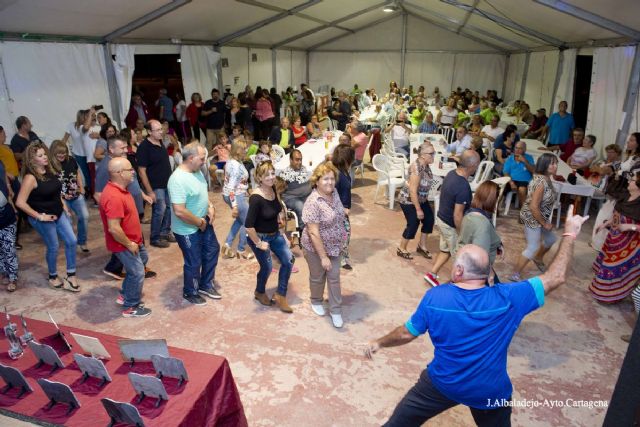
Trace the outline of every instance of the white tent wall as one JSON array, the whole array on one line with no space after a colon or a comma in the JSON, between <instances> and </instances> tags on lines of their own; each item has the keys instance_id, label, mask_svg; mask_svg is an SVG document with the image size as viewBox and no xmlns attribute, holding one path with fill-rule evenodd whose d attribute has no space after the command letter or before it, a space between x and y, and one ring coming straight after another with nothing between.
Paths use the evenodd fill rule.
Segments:
<instances>
[{"instance_id":1,"label":"white tent wall","mask_svg":"<svg viewBox=\"0 0 640 427\"><path fill-rule=\"evenodd\" d=\"M635 52L635 47L629 46L627 47L605 48L595 48L593 58L593 68L589 101L589 112L587 121L586 132L594 135L598 138L596 150L603 155L603 147L615 142L617 130L621 127L623 118L623 105ZM638 120L633 120L629 131L633 132L638 129Z\"/></svg>"},{"instance_id":2,"label":"white tent wall","mask_svg":"<svg viewBox=\"0 0 640 427\"><path fill-rule=\"evenodd\" d=\"M273 85L272 74L273 76L272 63L272 57L271 50L267 49L259 49L249 48L249 83L255 91L256 86L260 86L264 89L270 89ZM252 56L257 55L257 61L253 62Z\"/></svg>"},{"instance_id":3,"label":"white tent wall","mask_svg":"<svg viewBox=\"0 0 640 427\"><path fill-rule=\"evenodd\" d=\"M214 51L212 46L193 46L185 45L181 47L181 69L183 85L186 100L189 102L192 93L196 92L200 93L204 100L209 99L209 95L212 89L218 87L217 65L220 58L220 53Z\"/></svg>"},{"instance_id":4,"label":"white tent wall","mask_svg":"<svg viewBox=\"0 0 640 427\"><path fill-rule=\"evenodd\" d=\"M400 72L400 53L359 53L337 52L315 52L311 51L309 64L310 70L310 88L317 88L323 85L328 85L338 90L343 89L349 91L356 82L361 88L374 88L381 95L388 91L389 80L398 80Z\"/></svg>"},{"instance_id":5,"label":"white tent wall","mask_svg":"<svg viewBox=\"0 0 640 427\"><path fill-rule=\"evenodd\" d=\"M568 49L563 52L563 60L562 67L560 71L560 78L556 94L553 102L553 106L556 110L560 101L566 101L568 105L568 111L572 111L575 79L576 69L577 49Z\"/></svg>"},{"instance_id":6,"label":"white tent wall","mask_svg":"<svg viewBox=\"0 0 640 427\"><path fill-rule=\"evenodd\" d=\"M468 88L473 91L478 90L482 95L489 89L493 89L501 93L504 77L504 73L506 61L506 56L499 54L456 54L455 57L453 72L453 88L457 87Z\"/></svg>"},{"instance_id":7,"label":"white tent wall","mask_svg":"<svg viewBox=\"0 0 640 427\"><path fill-rule=\"evenodd\" d=\"M291 64L291 68L292 72L291 77L291 86L299 87L301 82L306 82L307 78L307 53L302 51L292 51ZM286 90L286 87L280 88L279 86L278 90Z\"/></svg>"},{"instance_id":8,"label":"white tent wall","mask_svg":"<svg viewBox=\"0 0 640 427\"><path fill-rule=\"evenodd\" d=\"M514 100L519 99L522 85L522 81L524 73L524 69L526 58L525 52L520 54L513 54L509 57L506 83L504 93L502 97L506 103ZM532 110L533 106L531 106Z\"/></svg>"},{"instance_id":9,"label":"white tent wall","mask_svg":"<svg viewBox=\"0 0 640 427\"><path fill-rule=\"evenodd\" d=\"M74 120L79 109L85 109L95 104L102 104L106 113L112 116L112 112L107 83L103 47L99 45L88 44L19 42L2 42L0 49L6 86L9 96L9 117L11 124L2 124L11 130L17 116L24 115L29 117L33 125L33 130L47 143L63 136L67 125Z\"/></svg>"},{"instance_id":10,"label":"white tent wall","mask_svg":"<svg viewBox=\"0 0 640 427\"><path fill-rule=\"evenodd\" d=\"M405 63L405 81L406 85L413 84L415 90L421 85L424 85L428 93L432 93L435 86L440 89L441 93L449 93L453 84L453 80L454 54L448 53L407 53Z\"/></svg>"},{"instance_id":11,"label":"white tent wall","mask_svg":"<svg viewBox=\"0 0 640 427\"><path fill-rule=\"evenodd\" d=\"M248 63L249 61L248 48L240 47L231 47L223 46L221 49L221 58L224 58L228 60L228 67L222 67L222 81L225 86L229 84L232 93L237 94L242 91L244 91L246 85L249 84L249 68ZM209 95L210 89L206 94ZM255 84L251 86L255 88ZM204 93L202 97L206 97Z\"/></svg>"},{"instance_id":12,"label":"white tent wall","mask_svg":"<svg viewBox=\"0 0 640 427\"><path fill-rule=\"evenodd\" d=\"M551 111L553 91L556 76L559 53L557 49L552 51L536 52L531 53L524 95L524 99L530 106L533 112L539 108L546 108L549 113Z\"/></svg>"},{"instance_id":13,"label":"white tent wall","mask_svg":"<svg viewBox=\"0 0 640 427\"><path fill-rule=\"evenodd\" d=\"M114 47L113 53L116 57L113 61L114 65L115 79L117 84L117 88L119 96L119 114L123 124L130 106L130 100L132 92L132 81L135 68L135 45L127 45L119 44Z\"/></svg>"},{"instance_id":14,"label":"white tent wall","mask_svg":"<svg viewBox=\"0 0 640 427\"><path fill-rule=\"evenodd\" d=\"M276 87L279 92L284 92L288 86L298 89L301 83L306 81L306 52L289 50L276 50L276 69L277 83ZM311 88L315 91L317 88L312 86Z\"/></svg>"}]
</instances>

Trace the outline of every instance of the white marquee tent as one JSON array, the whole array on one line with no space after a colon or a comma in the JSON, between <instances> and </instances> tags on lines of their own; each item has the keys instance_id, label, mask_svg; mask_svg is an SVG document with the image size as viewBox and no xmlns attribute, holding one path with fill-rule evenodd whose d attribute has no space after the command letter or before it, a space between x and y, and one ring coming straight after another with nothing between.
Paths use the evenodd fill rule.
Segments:
<instances>
[{"instance_id":1,"label":"white marquee tent","mask_svg":"<svg viewBox=\"0 0 640 427\"><path fill-rule=\"evenodd\" d=\"M482 91L495 88L505 100L524 99L534 108L544 107L551 112L560 100L572 101L577 55L594 55L587 129L607 144L615 140L620 144L630 131L638 131L638 86L640 79L640 25L637 20L640 4L634 0L399 0L392 1L362 0L16 0L0 2L0 122L11 136L16 116L27 115L33 120L35 130L49 140L61 136L77 110L91 103L102 103L115 119L124 117L128 108L135 56L154 53L180 53L184 89L187 98L194 90L207 95L213 87L229 85L235 94L244 89L245 85L284 88L306 82L315 90L326 85L348 89L355 83L384 92L390 79L405 85L439 86L443 92L459 86Z\"/></svg>"}]
</instances>

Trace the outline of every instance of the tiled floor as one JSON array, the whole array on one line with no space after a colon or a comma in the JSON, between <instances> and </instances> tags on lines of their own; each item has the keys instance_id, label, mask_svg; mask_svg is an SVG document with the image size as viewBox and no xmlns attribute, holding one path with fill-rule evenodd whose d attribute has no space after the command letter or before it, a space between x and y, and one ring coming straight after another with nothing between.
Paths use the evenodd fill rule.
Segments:
<instances>
[{"instance_id":1,"label":"tiled floor","mask_svg":"<svg viewBox=\"0 0 640 427\"><path fill-rule=\"evenodd\" d=\"M420 257L409 262L396 256L395 250L404 225L402 212L388 210L380 195L380 204L372 204L376 175L369 171L354 189L351 250L355 270L342 273L345 328L334 330L328 317L319 318L310 310L307 269L303 258L298 256L299 273L292 275L288 298L295 312L290 315L257 305L253 300L257 263L253 261L220 259L216 277L222 284L223 299L200 307L189 306L181 297L182 257L176 244L167 249L150 248L150 265L160 276L144 284L144 301L154 310L150 318L123 319L115 303L119 283L106 278L101 272L107 257L97 210L91 207L90 256L78 255L78 276L84 290L78 295L47 289L43 245L34 231L23 236L24 250L20 251L21 281L17 293L0 295L0 306L6 305L11 312L44 319L48 309L61 323L132 338L166 338L171 345L225 356L229 360L251 426L375 426L384 422L407 389L411 387L432 356L433 347L426 336L404 347L383 350L370 362L361 355L361 343L385 333L407 320L427 288L421 278L432 262ZM511 344L508 364L517 400L609 400L627 347L618 337L631 331L633 306L627 301L615 306L603 306L592 300L587 291L594 253L587 245L590 225L577 244L569 282L548 297L545 306L525 319ZM605 408L562 407L514 408L512 420L514 426L593 426L602 424ZM507 250L506 260L495 267L504 278L524 245L522 230L516 219L517 211L513 210L508 218L498 218L498 229ZM426 425L474 425L467 408L459 407L446 412ZM225 238L231 216L218 191L211 194L217 208L216 231L220 240ZM437 252L437 235L429 238L430 251ZM269 278L269 294L275 289L276 277ZM62 252L58 262L62 272L64 264Z\"/></svg>"}]
</instances>

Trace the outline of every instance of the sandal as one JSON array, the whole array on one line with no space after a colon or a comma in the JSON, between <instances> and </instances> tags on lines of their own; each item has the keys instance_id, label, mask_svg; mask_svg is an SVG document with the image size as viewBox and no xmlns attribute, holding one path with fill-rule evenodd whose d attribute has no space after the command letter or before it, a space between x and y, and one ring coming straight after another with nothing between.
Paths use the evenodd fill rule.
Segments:
<instances>
[{"instance_id":1,"label":"sandal","mask_svg":"<svg viewBox=\"0 0 640 427\"><path fill-rule=\"evenodd\" d=\"M237 257L242 258L246 260L251 260L254 258L254 254L245 250L246 251L237 251L236 253Z\"/></svg>"},{"instance_id":2,"label":"sandal","mask_svg":"<svg viewBox=\"0 0 640 427\"><path fill-rule=\"evenodd\" d=\"M416 252L421 255L428 259L432 259L432 255L431 254L428 250L424 249L420 246L417 246Z\"/></svg>"},{"instance_id":3,"label":"sandal","mask_svg":"<svg viewBox=\"0 0 640 427\"><path fill-rule=\"evenodd\" d=\"M10 282L9 282L7 286L7 290L8 292L12 292L16 291L17 287L17 283L14 281Z\"/></svg>"},{"instance_id":4,"label":"sandal","mask_svg":"<svg viewBox=\"0 0 640 427\"><path fill-rule=\"evenodd\" d=\"M49 278L48 281L49 287L53 289L60 290L64 288L64 282L60 277L56 277L54 278Z\"/></svg>"},{"instance_id":5,"label":"sandal","mask_svg":"<svg viewBox=\"0 0 640 427\"><path fill-rule=\"evenodd\" d=\"M533 259L533 262L540 271L544 273L546 269L544 262L539 260Z\"/></svg>"},{"instance_id":6,"label":"sandal","mask_svg":"<svg viewBox=\"0 0 640 427\"><path fill-rule=\"evenodd\" d=\"M67 276L64 280L64 290L66 290L72 292L80 292L80 286L76 283L75 276Z\"/></svg>"},{"instance_id":7,"label":"sandal","mask_svg":"<svg viewBox=\"0 0 640 427\"><path fill-rule=\"evenodd\" d=\"M397 248L397 256L410 260L413 259L412 255L408 252L403 251L399 248Z\"/></svg>"}]
</instances>

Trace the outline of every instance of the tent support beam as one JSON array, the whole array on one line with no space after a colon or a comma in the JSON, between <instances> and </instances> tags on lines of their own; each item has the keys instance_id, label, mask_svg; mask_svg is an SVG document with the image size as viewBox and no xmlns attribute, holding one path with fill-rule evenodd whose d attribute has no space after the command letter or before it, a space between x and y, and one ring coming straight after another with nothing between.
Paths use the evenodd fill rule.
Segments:
<instances>
[{"instance_id":1,"label":"tent support beam","mask_svg":"<svg viewBox=\"0 0 640 427\"><path fill-rule=\"evenodd\" d=\"M119 128L122 124L122 118L120 112L120 96L118 89L115 72L115 69L111 52L111 46L107 43L102 44L106 70L109 97L111 105L111 112L113 116L114 122L118 124Z\"/></svg>"},{"instance_id":2,"label":"tent support beam","mask_svg":"<svg viewBox=\"0 0 640 427\"><path fill-rule=\"evenodd\" d=\"M509 65L511 60L511 56L508 52L505 56L505 70L504 68L502 87L501 94L503 99L505 98L505 94L506 88L507 78L509 69Z\"/></svg>"},{"instance_id":3,"label":"tent support beam","mask_svg":"<svg viewBox=\"0 0 640 427\"><path fill-rule=\"evenodd\" d=\"M277 86L277 67L276 63L277 63L276 49L271 49L271 53L272 71L272 87L276 88Z\"/></svg>"},{"instance_id":4,"label":"tent support beam","mask_svg":"<svg viewBox=\"0 0 640 427\"><path fill-rule=\"evenodd\" d=\"M476 42L487 46L493 49L498 53L506 53L505 49L496 45L490 43L469 34L462 32L464 33L459 34L460 36L471 40ZM423 21L447 31L456 34L455 30L448 27L432 20L413 13L412 12L411 16L419 20Z\"/></svg>"},{"instance_id":5,"label":"tent support beam","mask_svg":"<svg viewBox=\"0 0 640 427\"><path fill-rule=\"evenodd\" d=\"M560 49L554 84L552 93L551 104L549 111L550 111L550 116L554 112L555 104L556 104L555 99L556 98L559 85L562 74L563 67L564 61L564 49Z\"/></svg>"},{"instance_id":6,"label":"tent support beam","mask_svg":"<svg viewBox=\"0 0 640 427\"><path fill-rule=\"evenodd\" d=\"M537 31L512 21L501 16L495 15L481 10L477 8L474 9L468 5L455 0L439 0L444 3L466 11L472 11L472 13L482 17L493 21L517 31L530 35L554 46L559 47L564 45L564 42L560 40Z\"/></svg>"},{"instance_id":7,"label":"tent support beam","mask_svg":"<svg viewBox=\"0 0 640 427\"><path fill-rule=\"evenodd\" d=\"M214 44L219 46L224 45L235 39L261 28L272 23L285 18L314 5L320 2L322 0L306 0L304 3L293 8L282 12L234 32L224 36L217 40Z\"/></svg>"},{"instance_id":8,"label":"tent support beam","mask_svg":"<svg viewBox=\"0 0 640 427\"><path fill-rule=\"evenodd\" d=\"M456 69L456 64L457 54L454 54L453 56L452 71L452 75L450 89L449 93L453 92L454 88L455 75Z\"/></svg>"},{"instance_id":9,"label":"tent support beam","mask_svg":"<svg viewBox=\"0 0 640 427\"><path fill-rule=\"evenodd\" d=\"M637 41L640 40L640 32L616 22L573 5L567 3L561 0L533 0L537 3L587 22L613 32L630 38Z\"/></svg>"},{"instance_id":10,"label":"tent support beam","mask_svg":"<svg viewBox=\"0 0 640 427\"><path fill-rule=\"evenodd\" d=\"M174 0L169 3L119 28L103 37L103 42L110 42L139 28L191 2L191 0Z\"/></svg>"},{"instance_id":11,"label":"tent support beam","mask_svg":"<svg viewBox=\"0 0 640 427\"><path fill-rule=\"evenodd\" d=\"M221 97L223 96L224 92L223 88L222 67L222 60L221 62L222 57L221 50L219 46L213 46L213 50L221 55L220 59L217 64L216 66L217 72L217 87L220 93Z\"/></svg>"},{"instance_id":12,"label":"tent support beam","mask_svg":"<svg viewBox=\"0 0 640 427\"><path fill-rule=\"evenodd\" d=\"M523 75L521 83L519 98L517 98L521 100L524 99L527 79L529 67L531 52L526 52L525 57L525 61L524 66Z\"/></svg>"},{"instance_id":13,"label":"tent support beam","mask_svg":"<svg viewBox=\"0 0 640 427\"><path fill-rule=\"evenodd\" d=\"M633 113L638 97L638 93L640 86L640 45L636 45L634 58L630 74L626 93L623 106L623 119L621 128L617 131L616 138L616 144L622 148L624 147L628 133L629 133Z\"/></svg>"},{"instance_id":14,"label":"tent support beam","mask_svg":"<svg viewBox=\"0 0 640 427\"><path fill-rule=\"evenodd\" d=\"M458 34L463 35L469 34L470 31L477 34L485 36L506 45L511 46L516 49L526 50L526 47L513 41L494 34L474 26L470 25L466 25L466 30L460 30ZM460 25L460 21L454 18L446 16L418 5L407 2L403 5L410 7L442 22L449 22L455 25Z\"/></svg>"},{"instance_id":15,"label":"tent support beam","mask_svg":"<svg viewBox=\"0 0 640 427\"><path fill-rule=\"evenodd\" d=\"M354 32L351 29L337 25L335 22L329 22L318 18L308 14L298 13L294 13L293 16L294 16L314 22L332 27L345 31L350 32ZM255 0L235 0L237 2L253 6L260 7L260 8L277 12L284 12L287 10L282 8L268 4ZM382 7L383 3L380 7Z\"/></svg>"},{"instance_id":16,"label":"tent support beam","mask_svg":"<svg viewBox=\"0 0 640 427\"><path fill-rule=\"evenodd\" d=\"M465 16L457 31L459 35L464 28L473 13L476 9L479 2L479 0L474 0L471 10L468 11Z\"/></svg>"},{"instance_id":17,"label":"tent support beam","mask_svg":"<svg viewBox=\"0 0 640 427\"><path fill-rule=\"evenodd\" d=\"M408 15L406 11L403 11L402 16L402 26L401 57L400 84L400 88L405 86L405 67L406 55L407 37L408 27L407 29L408 19Z\"/></svg>"},{"instance_id":18,"label":"tent support beam","mask_svg":"<svg viewBox=\"0 0 640 427\"><path fill-rule=\"evenodd\" d=\"M400 16L400 13L393 13L393 14L362 26L354 30L354 33L357 33L361 31L390 20ZM352 34L348 33L345 33L329 39L308 48L308 51L312 51L319 47L333 42Z\"/></svg>"},{"instance_id":19,"label":"tent support beam","mask_svg":"<svg viewBox=\"0 0 640 427\"><path fill-rule=\"evenodd\" d=\"M337 26L337 24L344 22L364 14L380 8L384 6L388 2L382 2L369 7L338 19L321 26L313 28L305 32L298 34L287 39L281 41L273 45L272 48L278 48L291 42L316 33L324 29L331 27L342 28ZM350 33L355 33L355 31L351 29Z\"/></svg>"},{"instance_id":20,"label":"tent support beam","mask_svg":"<svg viewBox=\"0 0 640 427\"><path fill-rule=\"evenodd\" d=\"M306 76L305 74L307 84L310 85L310 52L308 51L307 50L305 59L306 63Z\"/></svg>"}]
</instances>

